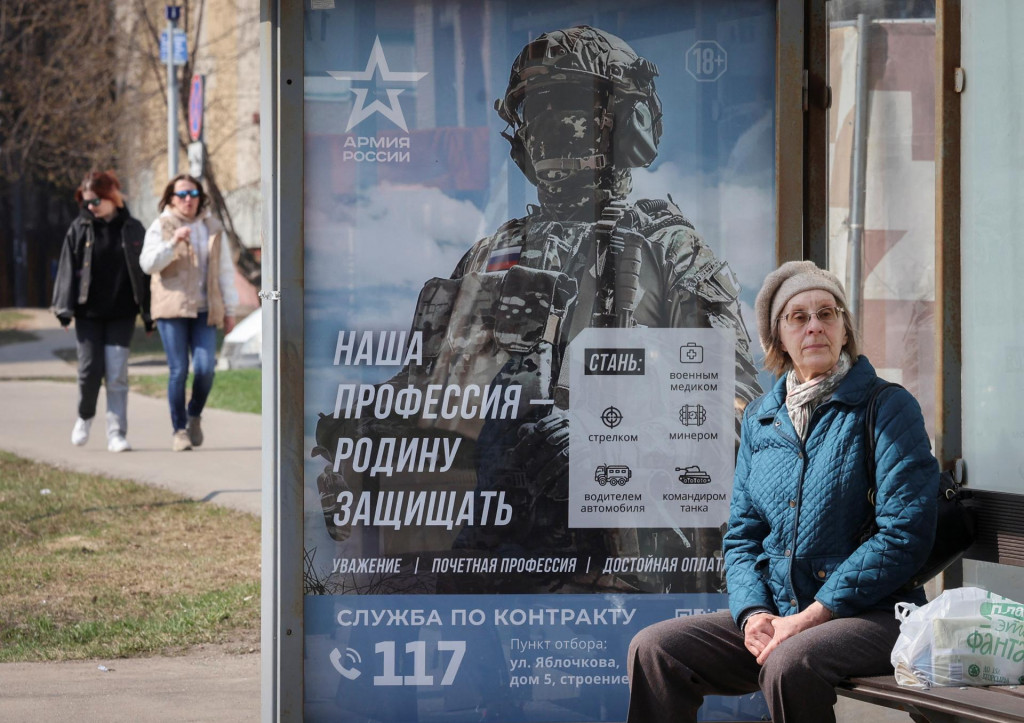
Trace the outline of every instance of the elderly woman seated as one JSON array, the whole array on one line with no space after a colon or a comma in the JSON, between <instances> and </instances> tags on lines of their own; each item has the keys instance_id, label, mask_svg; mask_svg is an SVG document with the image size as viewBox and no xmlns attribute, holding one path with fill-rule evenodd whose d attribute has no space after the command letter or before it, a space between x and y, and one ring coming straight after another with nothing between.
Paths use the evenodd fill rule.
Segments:
<instances>
[{"instance_id":1,"label":"elderly woman seated","mask_svg":"<svg viewBox=\"0 0 1024 723\"><path fill-rule=\"evenodd\" d=\"M842 285L834 275L807 261L786 263L767 277L755 303L766 368L780 376L772 389L745 409L727 532L724 544L730 611L667 620L640 631L630 645L628 663L631 693L628 716L630 723L694 721L706 694L738 695L762 690L775 723L834 721L835 685L845 677L891 674L890 652L900 632L893 606L898 602L925 603L924 591L900 589L925 561L933 542L939 474L918 402L903 388L886 389L877 401L875 479L868 479L865 411L873 389L884 384L865 356L858 356L855 330Z\"/></svg>"}]
</instances>

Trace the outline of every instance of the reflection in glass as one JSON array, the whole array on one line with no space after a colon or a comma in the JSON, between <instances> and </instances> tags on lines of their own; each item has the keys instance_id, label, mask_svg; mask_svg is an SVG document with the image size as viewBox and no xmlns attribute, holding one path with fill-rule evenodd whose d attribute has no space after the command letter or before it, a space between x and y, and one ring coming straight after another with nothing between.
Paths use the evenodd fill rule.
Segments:
<instances>
[{"instance_id":1,"label":"reflection in glass","mask_svg":"<svg viewBox=\"0 0 1024 723\"><path fill-rule=\"evenodd\" d=\"M829 83L833 91L828 121L829 157L828 266L846 282L854 317L861 323L862 350L882 377L905 385L920 402L928 428L934 433L935 406L934 249L934 54L935 32L933 1L834 0L827 4L829 24Z\"/></svg>"}]
</instances>

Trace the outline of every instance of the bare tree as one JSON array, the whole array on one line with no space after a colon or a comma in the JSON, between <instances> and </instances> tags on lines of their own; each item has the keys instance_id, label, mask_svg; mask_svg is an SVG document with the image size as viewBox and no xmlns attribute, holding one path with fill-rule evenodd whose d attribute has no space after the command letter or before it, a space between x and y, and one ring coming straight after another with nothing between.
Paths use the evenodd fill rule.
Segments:
<instances>
[{"instance_id":1,"label":"bare tree","mask_svg":"<svg viewBox=\"0 0 1024 723\"><path fill-rule=\"evenodd\" d=\"M116 167L118 159L116 139L120 102L116 87L115 37L112 31L112 7L93 0L0 0L0 305L45 305L49 299L52 265L59 251L60 241L70 219L72 191L88 169Z\"/></svg>"},{"instance_id":2,"label":"bare tree","mask_svg":"<svg viewBox=\"0 0 1024 723\"><path fill-rule=\"evenodd\" d=\"M119 102L115 80L115 52L111 7L89 0L0 0L0 135L0 176L9 181L40 181L73 188L89 168L114 165L117 156L115 144Z\"/></svg>"},{"instance_id":3,"label":"bare tree","mask_svg":"<svg viewBox=\"0 0 1024 723\"><path fill-rule=\"evenodd\" d=\"M131 44L120 48L125 60L122 66L126 69L122 80L123 96L130 104L134 127L156 129L157 133L138 133L138 157L143 165L155 166L166 151L166 140L159 142L166 117L166 71L156 51L163 26L164 0L132 0L121 27L130 28ZM181 27L188 37L190 51L186 62L177 69L179 123L178 144L181 151L186 148L187 137L180 132L188 123L189 80L195 70L214 61L203 56L222 39L238 35L242 23L257 23L259 17L238 8L245 3L213 0L182 0ZM218 181L221 158L217 150L240 129L236 123L218 129L218 145L208 145L203 181L213 202L212 207L226 229L236 267L255 286L260 286L260 263L239 236L222 188ZM216 64L218 73L237 73L237 64L243 55L257 52L258 48L235 44L231 53L217 55ZM219 10L217 23L210 23L207 17L215 4ZM216 108L216 104L207 104L207 115ZM233 162L234 158L224 158L225 163Z\"/></svg>"},{"instance_id":4,"label":"bare tree","mask_svg":"<svg viewBox=\"0 0 1024 723\"><path fill-rule=\"evenodd\" d=\"M89 168L114 168L125 182L132 177L133 166L149 169L151 175L166 151L166 73L157 53L165 0L0 0L0 304L46 304L51 265L67 223L71 192ZM221 80L239 76L238 62L257 56L258 3L254 0L180 0L192 51L178 78L185 81L197 67ZM219 110L228 120L217 127L217 143L210 146L204 181L228 235L236 266L252 284L259 286L260 264L241 241L219 178L231 179L235 157L221 149L232 134L241 135L243 124L226 111L229 99L222 93L207 110ZM188 82L179 83L180 128L186 127ZM244 90L250 94L257 79L253 77ZM231 50L209 52L219 44Z\"/></svg>"}]
</instances>

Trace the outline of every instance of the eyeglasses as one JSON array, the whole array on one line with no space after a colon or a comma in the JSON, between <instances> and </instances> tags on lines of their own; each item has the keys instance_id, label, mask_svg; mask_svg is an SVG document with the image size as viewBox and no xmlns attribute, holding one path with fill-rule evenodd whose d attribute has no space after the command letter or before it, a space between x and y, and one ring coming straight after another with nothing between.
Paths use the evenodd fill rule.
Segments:
<instances>
[{"instance_id":1,"label":"eyeglasses","mask_svg":"<svg viewBox=\"0 0 1024 723\"><path fill-rule=\"evenodd\" d=\"M815 312L811 312L802 310L791 312L781 317L786 323L788 328L793 329L797 329L805 327L810 321L811 317L816 317L822 325L829 326L834 324L840 319L844 309L838 306L830 306L820 308Z\"/></svg>"},{"instance_id":2,"label":"eyeglasses","mask_svg":"<svg viewBox=\"0 0 1024 723\"><path fill-rule=\"evenodd\" d=\"M88 199L84 199L84 205L92 207L98 207L102 203L103 199L97 197L97 198Z\"/></svg>"},{"instance_id":3,"label":"eyeglasses","mask_svg":"<svg viewBox=\"0 0 1024 723\"><path fill-rule=\"evenodd\" d=\"M182 200L186 198L198 198L200 194L199 189L190 189L188 190L176 191L172 194Z\"/></svg>"}]
</instances>

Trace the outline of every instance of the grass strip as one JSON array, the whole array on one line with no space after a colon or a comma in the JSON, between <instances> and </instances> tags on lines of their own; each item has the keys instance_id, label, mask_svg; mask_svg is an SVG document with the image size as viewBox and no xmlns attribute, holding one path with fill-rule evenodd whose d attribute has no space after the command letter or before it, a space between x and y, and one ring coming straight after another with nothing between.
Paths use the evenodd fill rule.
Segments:
<instances>
[{"instance_id":1,"label":"grass strip","mask_svg":"<svg viewBox=\"0 0 1024 723\"><path fill-rule=\"evenodd\" d=\"M13 309L0 309L0 331L5 331L18 328L21 323L30 319L30 315Z\"/></svg>"},{"instance_id":2,"label":"grass strip","mask_svg":"<svg viewBox=\"0 0 1024 723\"><path fill-rule=\"evenodd\" d=\"M258 369L234 369L217 371L212 389L207 402L207 407L240 412L261 413L262 370ZM168 374L132 375L130 381L132 390L154 397L165 397L167 392ZM190 389L194 377L190 372L186 384L186 389Z\"/></svg>"},{"instance_id":3,"label":"grass strip","mask_svg":"<svg viewBox=\"0 0 1024 723\"><path fill-rule=\"evenodd\" d=\"M39 338L36 334L20 328L21 324L32 317L28 314L12 309L0 309L0 346L33 341Z\"/></svg>"},{"instance_id":4,"label":"grass strip","mask_svg":"<svg viewBox=\"0 0 1024 723\"><path fill-rule=\"evenodd\" d=\"M174 653L202 643L230 643L245 651L259 646L259 521L254 516L183 498L171 492L130 482L63 470L0 452L0 662L107 658Z\"/></svg>"}]
</instances>

